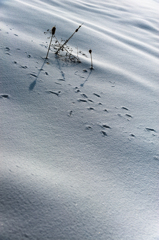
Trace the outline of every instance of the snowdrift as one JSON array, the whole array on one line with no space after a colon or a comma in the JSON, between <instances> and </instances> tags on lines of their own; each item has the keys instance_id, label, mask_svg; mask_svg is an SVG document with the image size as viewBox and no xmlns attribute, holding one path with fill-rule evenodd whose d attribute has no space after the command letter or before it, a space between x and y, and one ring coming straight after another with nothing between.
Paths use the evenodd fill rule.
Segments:
<instances>
[{"instance_id":1,"label":"snowdrift","mask_svg":"<svg viewBox=\"0 0 159 240\"><path fill-rule=\"evenodd\" d=\"M0 29L0 239L4 240L39 239L71 240L75 239L146 240L159 240L158 219L158 208L159 124L159 100L158 96L159 88L158 80L159 72L158 60L159 52L159 37L158 1L151 0L143 1L90 0L64 1L47 0L5 1L1 0L0 5L0 16L1 20ZM69 52L80 59L81 63L69 60L69 54L61 50L59 55L55 54L55 37L49 52L48 59L45 59L50 41L50 29L56 25L56 37L61 43L68 39L75 30L83 23L82 27L74 35L67 44ZM89 51L91 48L92 52L94 70L90 69L91 63Z\"/></svg>"}]
</instances>

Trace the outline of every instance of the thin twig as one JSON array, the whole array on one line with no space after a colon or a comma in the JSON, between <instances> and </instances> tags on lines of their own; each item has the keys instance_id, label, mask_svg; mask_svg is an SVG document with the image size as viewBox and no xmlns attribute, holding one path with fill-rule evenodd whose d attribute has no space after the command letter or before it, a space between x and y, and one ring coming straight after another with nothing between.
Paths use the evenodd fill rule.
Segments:
<instances>
[{"instance_id":1,"label":"thin twig","mask_svg":"<svg viewBox=\"0 0 159 240\"><path fill-rule=\"evenodd\" d=\"M66 45L68 41L72 38L75 33L78 32L79 28L83 25L83 23L80 25L79 26L69 38L65 41L63 45L62 44L58 50L57 50L55 54L59 54L58 53L62 48L63 50L64 45Z\"/></svg>"}]
</instances>

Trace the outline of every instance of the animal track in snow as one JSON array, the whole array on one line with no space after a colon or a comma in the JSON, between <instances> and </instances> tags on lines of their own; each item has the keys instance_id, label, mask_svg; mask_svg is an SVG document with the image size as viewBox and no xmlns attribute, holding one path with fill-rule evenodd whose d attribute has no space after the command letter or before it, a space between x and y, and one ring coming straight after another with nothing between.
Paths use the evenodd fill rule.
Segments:
<instances>
[{"instance_id":1,"label":"animal track in snow","mask_svg":"<svg viewBox=\"0 0 159 240\"><path fill-rule=\"evenodd\" d=\"M7 47L5 49L7 55L12 55L10 53L10 49L11 48Z\"/></svg>"},{"instance_id":2,"label":"animal track in snow","mask_svg":"<svg viewBox=\"0 0 159 240\"><path fill-rule=\"evenodd\" d=\"M63 85L61 83L55 82L55 84L59 85Z\"/></svg>"},{"instance_id":3,"label":"animal track in snow","mask_svg":"<svg viewBox=\"0 0 159 240\"><path fill-rule=\"evenodd\" d=\"M93 103L93 100L89 99L88 100L88 101Z\"/></svg>"},{"instance_id":4,"label":"animal track in snow","mask_svg":"<svg viewBox=\"0 0 159 240\"><path fill-rule=\"evenodd\" d=\"M30 73L31 76L36 77L38 76L35 74Z\"/></svg>"},{"instance_id":5,"label":"animal track in snow","mask_svg":"<svg viewBox=\"0 0 159 240\"><path fill-rule=\"evenodd\" d=\"M101 132L103 136L107 136L107 133L105 131L101 131Z\"/></svg>"},{"instance_id":6,"label":"animal track in snow","mask_svg":"<svg viewBox=\"0 0 159 240\"><path fill-rule=\"evenodd\" d=\"M128 111L129 111L129 109L125 107L121 107L121 109Z\"/></svg>"},{"instance_id":7,"label":"animal track in snow","mask_svg":"<svg viewBox=\"0 0 159 240\"><path fill-rule=\"evenodd\" d=\"M103 124L102 127L104 128L111 129L111 127L105 124Z\"/></svg>"},{"instance_id":8,"label":"animal track in snow","mask_svg":"<svg viewBox=\"0 0 159 240\"><path fill-rule=\"evenodd\" d=\"M155 132L157 131L152 128L146 128L147 131L151 132Z\"/></svg>"},{"instance_id":9,"label":"animal track in snow","mask_svg":"<svg viewBox=\"0 0 159 240\"><path fill-rule=\"evenodd\" d=\"M73 112L72 109L71 111L69 111L68 115L70 118Z\"/></svg>"},{"instance_id":10,"label":"animal track in snow","mask_svg":"<svg viewBox=\"0 0 159 240\"><path fill-rule=\"evenodd\" d=\"M78 88L78 87L73 88L75 89L75 93L81 92Z\"/></svg>"},{"instance_id":11,"label":"animal track in snow","mask_svg":"<svg viewBox=\"0 0 159 240\"><path fill-rule=\"evenodd\" d=\"M7 94L0 94L0 97L3 98L9 98L9 95Z\"/></svg>"},{"instance_id":12,"label":"animal track in snow","mask_svg":"<svg viewBox=\"0 0 159 240\"><path fill-rule=\"evenodd\" d=\"M26 66L19 66L24 69L29 68Z\"/></svg>"},{"instance_id":13,"label":"animal track in snow","mask_svg":"<svg viewBox=\"0 0 159 240\"><path fill-rule=\"evenodd\" d=\"M58 95L62 92L60 91L56 92L49 90L51 91L46 91L49 93L53 94L57 96L60 96Z\"/></svg>"},{"instance_id":14,"label":"animal track in snow","mask_svg":"<svg viewBox=\"0 0 159 240\"><path fill-rule=\"evenodd\" d=\"M74 91L76 92L74 93L77 93L81 91L78 89Z\"/></svg>"},{"instance_id":15,"label":"animal track in snow","mask_svg":"<svg viewBox=\"0 0 159 240\"><path fill-rule=\"evenodd\" d=\"M88 126L85 127L86 130L91 130L92 128L92 127L88 125Z\"/></svg>"},{"instance_id":16,"label":"animal track in snow","mask_svg":"<svg viewBox=\"0 0 159 240\"><path fill-rule=\"evenodd\" d=\"M81 94L82 97L87 98L88 98L86 94Z\"/></svg>"},{"instance_id":17,"label":"animal track in snow","mask_svg":"<svg viewBox=\"0 0 159 240\"><path fill-rule=\"evenodd\" d=\"M130 134L131 137L135 137L135 135L134 134Z\"/></svg>"},{"instance_id":18,"label":"animal track in snow","mask_svg":"<svg viewBox=\"0 0 159 240\"><path fill-rule=\"evenodd\" d=\"M83 99L78 99L78 102L87 102L87 100Z\"/></svg>"},{"instance_id":19,"label":"animal track in snow","mask_svg":"<svg viewBox=\"0 0 159 240\"><path fill-rule=\"evenodd\" d=\"M64 81L66 80L61 78L59 79L57 80L59 81Z\"/></svg>"},{"instance_id":20,"label":"animal track in snow","mask_svg":"<svg viewBox=\"0 0 159 240\"><path fill-rule=\"evenodd\" d=\"M95 96L100 98L100 95L95 93L92 94L95 95Z\"/></svg>"},{"instance_id":21,"label":"animal track in snow","mask_svg":"<svg viewBox=\"0 0 159 240\"><path fill-rule=\"evenodd\" d=\"M130 118L134 118L129 114L125 114L125 116L129 117Z\"/></svg>"},{"instance_id":22,"label":"animal track in snow","mask_svg":"<svg viewBox=\"0 0 159 240\"><path fill-rule=\"evenodd\" d=\"M86 108L89 110L96 110L92 107L88 107L90 108Z\"/></svg>"}]
</instances>

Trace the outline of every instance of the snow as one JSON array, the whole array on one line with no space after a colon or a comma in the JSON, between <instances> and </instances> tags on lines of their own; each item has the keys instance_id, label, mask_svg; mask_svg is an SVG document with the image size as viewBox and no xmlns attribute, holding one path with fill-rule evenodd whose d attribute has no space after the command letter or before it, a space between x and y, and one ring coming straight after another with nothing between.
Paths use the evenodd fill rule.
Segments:
<instances>
[{"instance_id":1,"label":"snow","mask_svg":"<svg viewBox=\"0 0 159 240\"><path fill-rule=\"evenodd\" d=\"M159 240L158 215L158 187L159 143L159 86L158 82L159 70L159 38L158 1L150 0L107 1L81 0L74 1L70 0L64 1L46 0L6 1L0 0L0 126L0 240L42 239L69 240L75 239L146 240ZM74 54L80 51L79 56L81 63L68 61L64 58L57 56L52 46L47 59L45 59L51 35L46 31L56 25L56 36L59 41L68 39L78 26L84 24L68 43ZM92 49L94 70L90 69L90 58L89 49Z\"/></svg>"}]
</instances>

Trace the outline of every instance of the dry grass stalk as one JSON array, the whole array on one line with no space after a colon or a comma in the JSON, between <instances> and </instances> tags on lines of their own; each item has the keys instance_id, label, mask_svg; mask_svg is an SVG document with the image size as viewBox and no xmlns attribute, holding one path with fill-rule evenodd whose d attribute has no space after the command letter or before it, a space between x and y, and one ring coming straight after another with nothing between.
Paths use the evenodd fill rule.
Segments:
<instances>
[{"instance_id":1,"label":"dry grass stalk","mask_svg":"<svg viewBox=\"0 0 159 240\"><path fill-rule=\"evenodd\" d=\"M49 52L52 40L53 36L55 35L56 27L55 26L53 27L51 33L52 31L52 35L50 41L50 42L47 53L46 58L47 60Z\"/></svg>"},{"instance_id":2,"label":"dry grass stalk","mask_svg":"<svg viewBox=\"0 0 159 240\"><path fill-rule=\"evenodd\" d=\"M91 65L90 69L95 69L93 67L92 54L92 50L90 48L89 52L91 56Z\"/></svg>"},{"instance_id":3,"label":"dry grass stalk","mask_svg":"<svg viewBox=\"0 0 159 240\"><path fill-rule=\"evenodd\" d=\"M57 55L61 49L62 51L64 47L67 43L73 36L77 31L78 33L79 28L84 24L79 25L79 26L69 38L65 41L63 45L62 44L56 52Z\"/></svg>"}]
</instances>

